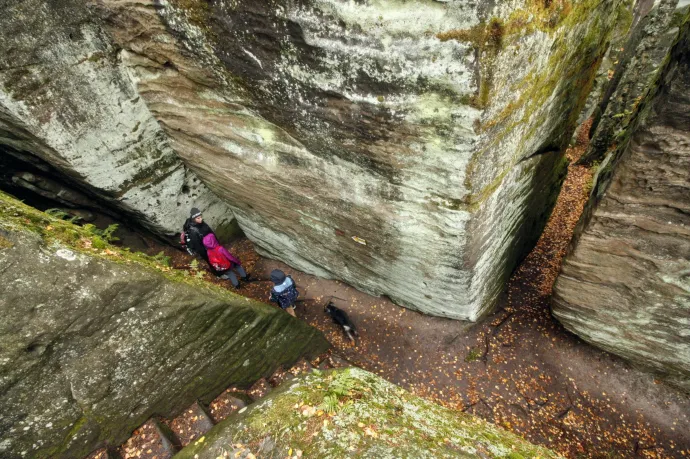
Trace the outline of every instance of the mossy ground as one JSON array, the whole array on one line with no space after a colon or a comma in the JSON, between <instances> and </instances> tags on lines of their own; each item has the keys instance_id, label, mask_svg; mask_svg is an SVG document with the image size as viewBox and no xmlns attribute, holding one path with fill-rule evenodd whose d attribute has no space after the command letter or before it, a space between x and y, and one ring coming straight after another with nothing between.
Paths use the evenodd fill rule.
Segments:
<instances>
[{"instance_id":1,"label":"mossy ground","mask_svg":"<svg viewBox=\"0 0 690 459\"><path fill-rule=\"evenodd\" d=\"M257 453L269 436L275 444L270 453L264 450L260 453L282 457L299 452L304 457L501 457L558 457L553 452L530 444L518 437L477 418L439 406L419 398L373 374L357 368L312 373L295 382L287 383L278 391L243 413L230 417L218 425L201 440L184 449L177 457L184 458L222 457L223 453L240 444Z\"/></svg>"}]
</instances>

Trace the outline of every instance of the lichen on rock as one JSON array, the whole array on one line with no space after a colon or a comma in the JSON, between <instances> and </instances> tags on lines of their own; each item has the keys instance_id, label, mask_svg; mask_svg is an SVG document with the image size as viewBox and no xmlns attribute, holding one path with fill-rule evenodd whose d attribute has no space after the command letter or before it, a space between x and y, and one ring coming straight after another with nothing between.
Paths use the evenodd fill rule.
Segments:
<instances>
[{"instance_id":1,"label":"lichen on rock","mask_svg":"<svg viewBox=\"0 0 690 459\"><path fill-rule=\"evenodd\" d=\"M276 308L240 296L161 266L153 258L114 248L82 228L39 212L0 192L0 311L3 317L0 334L0 457L83 457L102 444L119 444L151 415L174 415L197 399L208 402L229 385L247 386L270 374L280 365L290 365L301 357L317 355L329 347L321 333Z\"/></svg>"},{"instance_id":2,"label":"lichen on rock","mask_svg":"<svg viewBox=\"0 0 690 459\"><path fill-rule=\"evenodd\" d=\"M652 94L639 108L636 121L626 127L627 142L621 146L610 145L611 151L599 168L592 194L577 228L572 250L565 259L561 273L554 286L553 313L564 326L590 343L625 358L634 364L653 371L680 388L690 392L690 287L688 269L690 264L690 202L687 191L690 186L690 35L690 25L687 21L679 32L681 38L664 59L666 65L659 71L653 87L644 89ZM639 84L651 84L644 77Z\"/></svg>"},{"instance_id":3,"label":"lichen on rock","mask_svg":"<svg viewBox=\"0 0 690 459\"><path fill-rule=\"evenodd\" d=\"M413 395L373 374L357 368L324 372L317 371L285 384L268 396L241 413L232 415L178 454L179 459L201 459L222 457L225 452L240 449L249 450L258 456L286 456L291 451L293 456L328 458L356 457L396 458L441 457L544 458L559 457L551 451L531 444L510 433L477 418L439 406Z\"/></svg>"},{"instance_id":4,"label":"lichen on rock","mask_svg":"<svg viewBox=\"0 0 690 459\"><path fill-rule=\"evenodd\" d=\"M305 2L236 0L231 2L186 0L121 2L112 0L90 0L79 21L97 32L98 40L56 41L63 48L91 57L83 48L97 47L97 57L82 64L94 77L87 87L117 98L120 93L132 95L106 104L118 113L98 112L103 119L120 120L118 102L132 114L111 132L119 143L108 143L98 154L42 155L75 170L74 165L99 164L99 169L79 168L85 179L103 169L101 155L108 160L129 149L132 138L159 139L161 156L121 162L142 168L129 174L153 184L132 182L142 215L170 226L181 210L167 208L177 191L163 179L181 163L204 183L198 199L221 208L227 203L242 229L261 253L279 259L302 271L342 280L372 294L388 296L398 303L425 313L474 321L493 307L507 277L535 241L548 216L564 172L563 149L571 133L624 2L583 0L495 2L367 1L310 0ZM41 10L49 29L57 27L58 18L82 0L69 0ZM41 138L37 111L21 117L32 135ZM33 96L26 92L9 98L15 114ZM85 99L63 91L41 104L45 112L56 107L52 98ZM148 194L165 195L163 211L152 204ZM36 0L23 0L14 11L25 11ZM103 89L114 81L124 88L118 93ZM95 138L102 124L88 129ZM26 17L16 13L19 28ZM54 65L68 67L64 58Z\"/></svg>"}]
</instances>

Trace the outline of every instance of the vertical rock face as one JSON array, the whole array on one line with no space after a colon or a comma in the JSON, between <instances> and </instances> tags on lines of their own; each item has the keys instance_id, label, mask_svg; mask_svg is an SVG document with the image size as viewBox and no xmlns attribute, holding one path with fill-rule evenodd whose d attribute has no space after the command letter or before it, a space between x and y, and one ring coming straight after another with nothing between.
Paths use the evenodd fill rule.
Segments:
<instances>
[{"instance_id":1,"label":"vertical rock face","mask_svg":"<svg viewBox=\"0 0 690 459\"><path fill-rule=\"evenodd\" d=\"M671 55L669 67L664 70L657 97L646 109L646 118L632 134L632 141L613 172L606 171L604 184L609 184L606 191L593 206L587 221L583 221L574 250L567 257L554 289L553 314L569 329L589 342L662 374L672 383L690 391L690 193L690 40L686 23L684 35Z\"/></svg>"},{"instance_id":2,"label":"vertical rock face","mask_svg":"<svg viewBox=\"0 0 690 459\"><path fill-rule=\"evenodd\" d=\"M562 149L571 133L623 1L494 2L488 5L470 1L442 2L428 0L355 2L332 0L292 1L89 0L89 21L98 31L86 43L102 39L111 49L117 72L127 74L136 91L129 102L156 119L166 144L215 194L230 204L243 230L264 253L319 276L339 278L370 293L385 294L401 304L431 314L473 320L490 309L517 261L536 240L557 194L564 169Z\"/></svg>"},{"instance_id":3,"label":"vertical rock face","mask_svg":"<svg viewBox=\"0 0 690 459\"><path fill-rule=\"evenodd\" d=\"M0 457L81 458L105 442L113 446L122 442L151 415L174 415L198 398L208 402L229 385L247 386L283 365L291 365L303 355L317 355L329 347L321 333L280 310L197 282L186 281L131 259L132 255L110 247L109 256L75 247L61 240L77 239L80 245L89 237L74 226L40 214L0 193L0 312L3 318L0 328Z\"/></svg>"},{"instance_id":4,"label":"vertical rock face","mask_svg":"<svg viewBox=\"0 0 690 459\"><path fill-rule=\"evenodd\" d=\"M156 232L169 235L178 232L191 206L205 207L221 231L232 219L232 212L202 184L183 164L171 148L167 138L136 89L119 56L119 51L110 38L95 21L83 1L63 0L48 2L34 0L4 1L0 2L3 13L0 31L0 154L31 154L51 164L73 182Z\"/></svg>"},{"instance_id":5,"label":"vertical rock face","mask_svg":"<svg viewBox=\"0 0 690 459\"><path fill-rule=\"evenodd\" d=\"M687 3L679 0L663 0L655 2L648 0L636 0L634 23L625 41L621 43L622 49L618 56L618 65L614 67L609 84L600 102L599 113L592 128L592 137L588 151L583 155L581 162L602 161L614 144L625 144L635 123L638 107L643 100L652 96L668 58L670 50L678 40L680 27L687 21Z\"/></svg>"}]
</instances>

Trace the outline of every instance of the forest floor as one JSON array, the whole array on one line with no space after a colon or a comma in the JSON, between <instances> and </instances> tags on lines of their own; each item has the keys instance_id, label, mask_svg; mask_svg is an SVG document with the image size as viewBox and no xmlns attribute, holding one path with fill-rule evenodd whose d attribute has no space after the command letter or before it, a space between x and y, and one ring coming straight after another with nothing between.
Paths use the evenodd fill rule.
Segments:
<instances>
[{"instance_id":1,"label":"forest floor","mask_svg":"<svg viewBox=\"0 0 690 459\"><path fill-rule=\"evenodd\" d=\"M267 279L271 269L279 268L294 277L303 299L296 308L297 316L324 332L338 353L353 363L413 392L443 405L476 415L571 458L588 457L690 457L690 398L668 387L649 374L633 368L623 360L589 345L564 329L550 314L550 298L554 282L591 186L591 170L573 163L586 147L586 129L575 146L567 151L571 165L554 211L537 245L512 275L498 310L477 324L427 316L395 305L387 299L370 296L338 281L320 279L297 271L279 262L259 257L249 240L240 239L228 246L257 280L239 287L240 294L267 302L272 283ZM322 311L329 299L346 311L358 328L360 335L357 345L352 345ZM181 252L166 250L173 257L173 266L183 269L189 268L190 258ZM213 278L216 283L230 284Z\"/></svg>"}]
</instances>

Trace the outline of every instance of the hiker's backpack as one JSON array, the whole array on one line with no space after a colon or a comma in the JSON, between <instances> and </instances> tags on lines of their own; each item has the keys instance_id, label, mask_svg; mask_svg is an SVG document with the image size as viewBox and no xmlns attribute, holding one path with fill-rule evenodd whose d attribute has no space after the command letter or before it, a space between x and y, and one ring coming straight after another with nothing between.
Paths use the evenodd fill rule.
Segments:
<instances>
[{"instance_id":1,"label":"hiker's backpack","mask_svg":"<svg viewBox=\"0 0 690 459\"><path fill-rule=\"evenodd\" d=\"M293 280L291 286L283 291L279 293L273 292L274 295L281 308L285 309L292 306L298 297L299 293ZM291 280L293 279L289 276L288 276Z\"/></svg>"},{"instance_id":2,"label":"hiker's backpack","mask_svg":"<svg viewBox=\"0 0 690 459\"><path fill-rule=\"evenodd\" d=\"M207 252L209 264L217 271L226 271L232 267L232 262L225 257L219 250L220 246L218 246L213 249L208 249Z\"/></svg>"}]
</instances>

